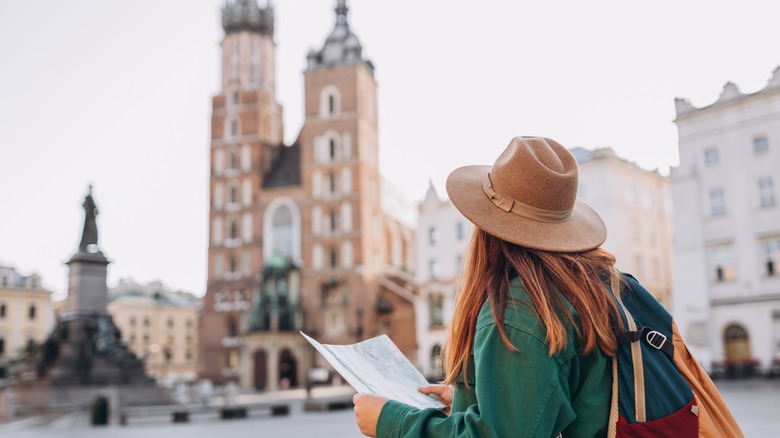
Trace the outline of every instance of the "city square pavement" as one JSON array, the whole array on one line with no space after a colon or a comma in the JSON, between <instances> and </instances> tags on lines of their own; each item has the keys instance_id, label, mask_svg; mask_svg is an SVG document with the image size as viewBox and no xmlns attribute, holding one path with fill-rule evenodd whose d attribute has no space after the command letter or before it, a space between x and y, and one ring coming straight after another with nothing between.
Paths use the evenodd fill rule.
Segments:
<instances>
[{"instance_id":1,"label":"city square pavement","mask_svg":"<svg viewBox=\"0 0 780 438\"><path fill-rule=\"evenodd\" d=\"M193 416L189 423L172 424L169 418L130 419L128 425L90 426L87 414L74 414L52 418L32 417L0 425L0 437L27 438L72 438L110 437L115 438L211 438L256 437L290 438L301 437L332 438L349 438L362 436L355 424L352 409L327 412L303 412L303 391L298 390L261 395L247 395L243 401L286 400L291 404L290 416L274 417L263 415L250 415L247 419L219 420L215 414L209 415ZM747 437L780 437L780 380L755 379L744 381L720 381L716 382ZM348 387L330 391L346 395L350 392Z\"/></svg>"}]
</instances>

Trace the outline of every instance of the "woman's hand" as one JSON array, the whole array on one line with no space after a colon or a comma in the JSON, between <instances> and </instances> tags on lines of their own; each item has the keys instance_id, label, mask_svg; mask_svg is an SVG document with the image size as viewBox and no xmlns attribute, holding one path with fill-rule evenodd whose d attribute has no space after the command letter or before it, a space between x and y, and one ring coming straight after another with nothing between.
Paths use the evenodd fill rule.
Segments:
<instances>
[{"instance_id":1,"label":"woman's hand","mask_svg":"<svg viewBox=\"0 0 780 438\"><path fill-rule=\"evenodd\" d=\"M376 437L376 428L379 416L383 406L389 399L372 394L358 393L353 398L354 408L357 424L361 432L365 435L371 437Z\"/></svg>"},{"instance_id":2,"label":"woman's hand","mask_svg":"<svg viewBox=\"0 0 780 438\"><path fill-rule=\"evenodd\" d=\"M418 388L420 392L428 395L433 394L437 396L441 401L447 405L447 408L442 410L446 413L449 414L451 408L453 397L453 388L449 385L436 384Z\"/></svg>"}]
</instances>

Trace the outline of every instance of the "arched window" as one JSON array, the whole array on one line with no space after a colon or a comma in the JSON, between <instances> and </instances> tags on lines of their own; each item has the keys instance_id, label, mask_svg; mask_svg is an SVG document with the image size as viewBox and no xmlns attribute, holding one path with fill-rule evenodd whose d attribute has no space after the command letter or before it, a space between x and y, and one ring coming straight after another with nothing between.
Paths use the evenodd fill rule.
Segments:
<instances>
[{"instance_id":1,"label":"arched window","mask_svg":"<svg viewBox=\"0 0 780 438\"><path fill-rule=\"evenodd\" d=\"M286 258L295 263L301 263L301 215L297 205L289 197L277 197L271 201L265 209L263 216L263 226L265 238L262 239L263 255L264 260L268 260L276 254Z\"/></svg>"},{"instance_id":2,"label":"arched window","mask_svg":"<svg viewBox=\"0 0 780 438\"><path fill-rule=\"evenodd\" d=\"M337 154L336 145L335 139L331 138L329 141L329 155L330 161L336 161Z\"/></svg>"},{"instance_id":3,"label":"arched window","mask_svg":"<svg viewBox=\"0 0 780 438\"><path fill-rule=\"evenodd\" d=\"M340 105L341 103L340 94L337 88L332 85L328 85L322 88L320 96L320 117L327 118L340 114Z\"/></svg>"},{"instance_id":4,"label":"arched window","mask_svg":"<svg viewBox=\"0 0 780 438\"><path fill-rule=\"evenodd\" d=\"M28 315L30 320L34 320L36 317L36 308L35 304L30 304L28 312Z\"/></svg>"},{"instance_id":5,"label":"arched window","mask_svg":"<svg viewBox=\"0 0 780 438\"><path fill-rule=\"evenodd\" d=\"M285 205L281 205L273 214L272 221L272 230L273 248L272 252L287 258L292 258L293 254L293 218L291 210Z\"/></svg>"}]
</instances>

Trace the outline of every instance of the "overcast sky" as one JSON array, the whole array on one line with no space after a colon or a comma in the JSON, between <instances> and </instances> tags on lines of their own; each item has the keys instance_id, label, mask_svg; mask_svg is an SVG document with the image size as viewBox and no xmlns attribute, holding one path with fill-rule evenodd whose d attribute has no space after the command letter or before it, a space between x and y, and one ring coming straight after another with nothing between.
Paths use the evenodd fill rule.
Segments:
<instances>
[{"instance_id":1,"label":"overcast sky","mask_svg":"<svg viewBox=\"0 0 780 438\"><path fill-rule=\"evenodd\" d=\"M763 88L780 61L777 27L780 5L772 0L627 2L617 1L394 0L390 1L350 0L349 21L375 65L379 91L380 164L383 175L414 199L421 199L431 180L442 197L445 178L452 169L466 164L491 164L514 135L543 135L569 146L612 147L623 157L664 173L678 161L674 97L687 97L697 108L715 102L725 82L734 81L746 94ZM16 267L22 274L40 273L46 286L62 296L66 289L66 261L77 248L83 221L81 203L91 182L99 209L100 246L110 259L109 286L128 275L142 282L154 280L201 295L205 292L208 200L208 157L211 96L219 91L220 0L55 0L1 1L0 13L0 263ZM294 141L302 124L302 74L308 49L320 47L333 25L335 0L276 0L277 99L284 107L286 141Z\"/></svg>"}]
</instances>

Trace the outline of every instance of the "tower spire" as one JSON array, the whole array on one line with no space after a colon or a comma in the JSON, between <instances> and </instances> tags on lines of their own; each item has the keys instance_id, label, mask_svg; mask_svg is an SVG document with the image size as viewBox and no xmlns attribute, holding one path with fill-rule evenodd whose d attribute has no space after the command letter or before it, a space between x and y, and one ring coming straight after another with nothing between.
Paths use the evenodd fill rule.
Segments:
<instances>
[{"instance_id":1,"label":"tower spire","mask_svg":"<svg viewBox=\"0 0 780 438\"><path fill-rule=\"evenodd\" d=\"M348 8L346 4L346 0L338 0L335 10L337 17L337 22L341 24L347 23Z\"/></svg>"}]
</instances>

